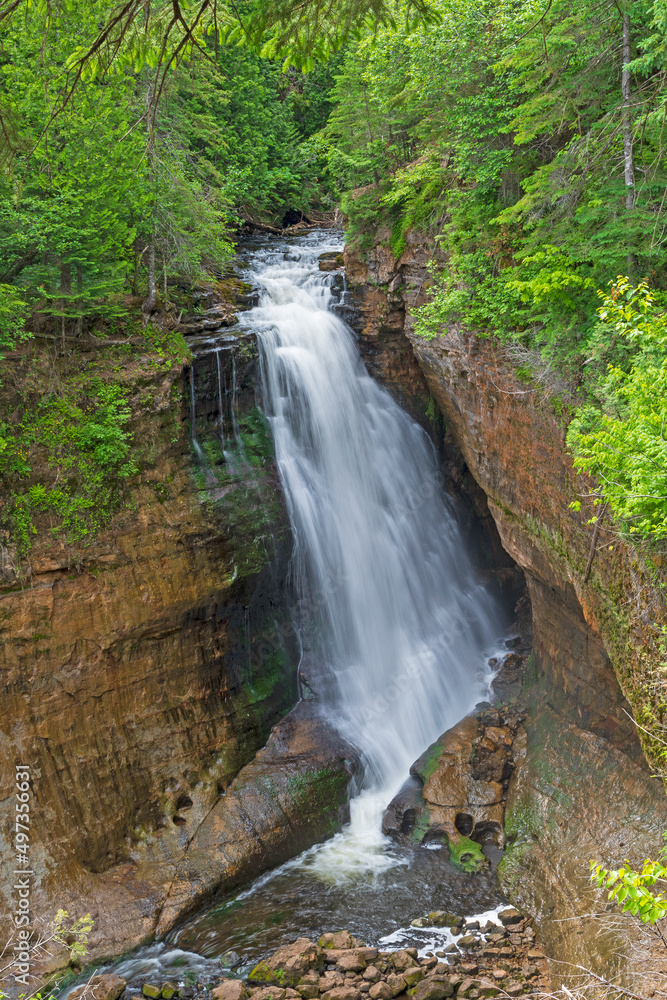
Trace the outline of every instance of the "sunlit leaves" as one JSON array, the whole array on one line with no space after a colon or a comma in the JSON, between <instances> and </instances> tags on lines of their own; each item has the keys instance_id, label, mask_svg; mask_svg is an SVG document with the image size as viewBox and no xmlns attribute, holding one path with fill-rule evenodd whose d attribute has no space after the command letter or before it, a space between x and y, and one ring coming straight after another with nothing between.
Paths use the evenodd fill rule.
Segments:
<instances>
[{"instance_id":1,"label":"sunlit leaves","mask_svg":"<svg viewBox=\"0 0 667 1000\"><path fill-rule=\"evenodd\" d=\"M654 861L647 859L640 870L635 870L627 863L616 870L608 869L597 863L591 861L591 881L600 888L608 890L608 899L617 903L623 911L637 917L645 924L653 924L667 915L667 899L662 892L655 892L654 888L659 883L667 884L667 867L660 861Z\"/></svg>"},{"instance_id":2,"label":"sunlit leaves","mask_svg":"<svg viewBox=\"0 0 667 1000\"><path fill-rule=\"evenodd\" d=\"M646 285L633 286L628 278L619 278L598 311L603 322L615 327L617 334L633 345L636 351L628 371L610 364L604 383L605 409L587 405L576 416L568 429L568 444L575 450L575 467L596 477L612 510L629 532L659 539L667 538L667 316L657 307Z\"/></svg>"}]
</instances>

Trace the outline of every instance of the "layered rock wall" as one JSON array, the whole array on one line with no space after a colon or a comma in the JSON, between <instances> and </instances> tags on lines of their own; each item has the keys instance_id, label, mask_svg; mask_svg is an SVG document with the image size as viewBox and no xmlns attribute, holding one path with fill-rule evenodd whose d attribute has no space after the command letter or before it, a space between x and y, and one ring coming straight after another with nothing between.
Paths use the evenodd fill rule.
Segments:
<instances>
[{"instance_id":1,"label":"layered rock wall","mask_svg":"<svg viewBox=\"0 0 667 1000\"><path fill-rule=\"evenodd\" d=\"M292 541L275 470L266 459L261 493L241 475L221 488L193 466L187 430L189 371L179 366L168 372L145 357L127 373L136 449L142 466L125 509L85 548L52 541L47 525L41 527L20 575L7 572L0 596L2 690L0 803L3 817L0 848L3 859L13 856L14 764L29 764L32 778L30 853L32 920L48 921L61 906L76 918L89 911L95 922L90 940L90 959L127 950L153 932L175 873L191 841L236 775L265 743L271 729L297 701L298 646L289 622L286 580ZM0 883L3 904L0 934L7 941L15 893L8 865ZM235 347L242 382L244 354Z\"/></svg>"}]
</instances>

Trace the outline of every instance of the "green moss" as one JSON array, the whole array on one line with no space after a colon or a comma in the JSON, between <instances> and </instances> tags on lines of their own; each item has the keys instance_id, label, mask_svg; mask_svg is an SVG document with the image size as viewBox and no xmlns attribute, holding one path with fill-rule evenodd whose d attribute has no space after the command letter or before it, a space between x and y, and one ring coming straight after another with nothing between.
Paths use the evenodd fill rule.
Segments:
<instances>
[{"instance_id":1,"label":"green moss","mask_svg":"<svg viewBox=\"0 0 667 1000\"><path fill-rule=\"evenodd\" d=\"M430 825L430 812L426 804L418 811L415 824L411 836L415 842L421 844L429 829Z\"/></svg>"},{"instance_id":2,"label":"green moss","mask_svg":"<svg viewBox=\"0 0 667 1000\"><path fill-rule=\"evenodd\" d=\"M269 967L267 962L264 960L258 963L247 976L249 981L258 983L273 982L273 972Z\"/></svg>"},{"instance_id":3,"label":"green moss","mask_svg":"<svg viewBox=\"0 0 667 1000\"><path fill-rule=\"evenodd\" d=\"M474 873L480 871L488 866L489 862L483 853L480 845L466 837L462 837L455 840L451 837L449 842L450 860L453 864L469 873Z\"/></svg>"}]
</instances>

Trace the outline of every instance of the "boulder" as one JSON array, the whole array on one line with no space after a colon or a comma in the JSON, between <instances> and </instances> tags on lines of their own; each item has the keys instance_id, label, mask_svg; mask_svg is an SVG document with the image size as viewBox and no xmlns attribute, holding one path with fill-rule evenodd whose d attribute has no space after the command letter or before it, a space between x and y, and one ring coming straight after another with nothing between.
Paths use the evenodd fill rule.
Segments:
<instances>
[{"instance_id":1,"label":"boulder","mask_svg":"<svg viewBox=\"0 0 667 1000\"><path fill-rule=\"evenodd\" d=\"M343 953L337 960L337 969L342 972L361 972L366 968L367 964L365 959L359 950L351 949Z\"/></svg>"},{"instance_id":2,"label":"boulder","mask_svg":"<svg viewBox=\"0 0 667 1000\"><path fill-rule=\"evenodd\" d=\"M390 960L391 964L395 970L400 971L417 966L418 964L415 958L406 950L400 950L392 953Z\"/></svg>"},{"instance_id":3,"label":"boulder","mask_svg":"<svg viewBox=\"0 0 667 1000\"><path fill-rule=\"evenodd\" d=\"M437 839L450 844L462 836L480 840L493 839L498 846L503 846L504 784L511 773L512 763L511 730L507 727L484 727L477 717L470 716L463 719L427 749L411 768L411 776L388 806L383 817L383 832L393 836L408 836L421 842ZM414 922L416 926L428 926L423 917Z\"/></svg>"},{"instance_id":4,"label":"boulder","mask_svg":"<svg viewBox=\"0 0 667 1000\"><path fill-rule=\"evenodd\" d=\"M404 970L401 974L402 978L405 980L406 988L411 988L415 986L424 978L425 973L421 966Z\"/></svg>"},{"instance_id":5,"label":"boulder","mask_svg":"<svg viewBox=\"0 0 667 1000\"><path fill-rule=\"evenodd\" d=\"M350 985L342 985L344 986L335 987L322 995L322 1000L361 1000L362 995L359 989Z\"/></svg>"},{"instance_id":6,"label":"boulder","mask_svg":"<svg viewBox=\"0 0 667 1000\"><path fill-rule=\"evenodd\" d=\"M213 1000L246 1000L248 995L245 985L241 980L228 979L222 981L218 986L214 988L211 994Z\"/></svg>"},{"instance_id":7,"label":"boulder","mask_svg":"<svg viewBox=\"0 0 667 1000\"><path fill-rule=\"evenodd\" d=\"M405 991L406 985L406 981L402 974L389 974L386 979L386 983L390 991L391 997L395 997L399 994Z\"/></svg>"},{"instance_id":8,"label":"boulder","mask_svg":"<svg viewBox=\"0 0 667 1000\"><path fill-rule=\"evenodd\" d=\"M288 986L293 987L297 986L305 973L311 970L323 968L325 953L321 947L308 939L300 938L292 944L283 946L276 951L270 958L257 964L248 977L249 981L253 983L268 983L284 987Z\"/></svg>"},{"instance_id":9,"label":"boulder","mask_svg":"<svg viewBox=\"0 0 667 1000\"><path fill-rule=\"evenodd\" d=\"M85 984L71 992L69 996L75 1000L80 1000L84 997L88 1000L116 1000L126 988L126 981L120 976L114 974L94 976ZM160 992L158 987L158 997Z\"/></svg>"},{"instance_id":10,"label":"boulder","mask_svg":"<svg viewBox=\"0 0 667 1000\"><path fill-rule=\"evenodd\" d=\"M416 987L412 995L413 1000L443 1000L453 995L454 989L448 978L437 976L429 976L421 981Z\"/></svg>"},{"instance_id":11,"label":"boulder","mask_svg":"<svg viewBox=\"0 0 667 1000\"><path fill-rule=\"evenodd\" d=\"M258 991L253 994L253 1000L285 1000L286 990L282 988L274 986L269 986L258 990Z\"/></svg>"},{"instance_id":12,"label":"boulder","mask_svg":"<svg viewBox=\"0 0 667 1000\"><path fill-rule=\"evenodd\" d=\"M391 1000L392 996L391 990L385 981L379 981L372 985L369 990L369 997L373 1000Z\"/></svg>"}]
</instances>

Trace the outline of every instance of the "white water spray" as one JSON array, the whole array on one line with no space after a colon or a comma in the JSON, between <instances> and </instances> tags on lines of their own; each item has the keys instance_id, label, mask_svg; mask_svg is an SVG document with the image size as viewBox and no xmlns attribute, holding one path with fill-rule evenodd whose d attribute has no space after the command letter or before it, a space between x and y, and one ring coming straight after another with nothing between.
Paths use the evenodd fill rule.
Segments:
<instances>
[{"instance_id":1,"label":"white water spray","mask_svg":"<svg viewBox=\"0 0 667 1000\"><path fill-rule=\"evenodd\" d=\"M279 469L294 531L296 584L305 619L320 623L317 653L325 668L318 692L328 719L361 751L366 771L362 792L351 804L351 824L341 835L303 855L302 863L333 879L381 869L394 862L380 828L381 813L408 775L410 766L429 744L467 713L486 692L489 679L486 660L497 644L499 628L492 599L474 578L456 520L442 497L435 452L425 433L366 372L356 350L353 332L329 310L331 276L319 273L316 256L324 250L340 248L312 240L310 246L272 248L253 257L253 278L262 291L259 305L243 321L259 333L265 409L272 426Z\"/></svg>"}]
</instances>

